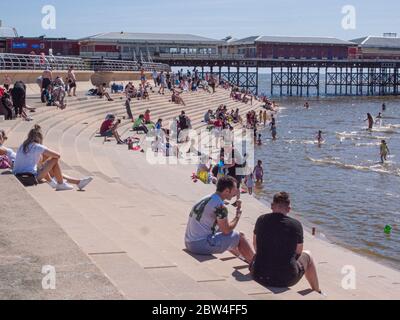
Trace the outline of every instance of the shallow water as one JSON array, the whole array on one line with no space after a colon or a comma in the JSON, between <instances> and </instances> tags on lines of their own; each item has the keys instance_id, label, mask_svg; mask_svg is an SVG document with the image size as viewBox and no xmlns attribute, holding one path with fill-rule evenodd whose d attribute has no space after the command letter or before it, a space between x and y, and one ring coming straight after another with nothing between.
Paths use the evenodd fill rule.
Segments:
<instances>
[{"instance_id":1,"label":"shallow water","mask_svg":"<svg viewBox=\"0 0 400 320\"><path fill-rule=\"evenodd\" d=\"M285 98L280 102L283 107L277 118L278 140L274 142L270 140L270 133L267 129L263 133L264 146L256 147L256 159L263 160L266 177L264 187L256 192L256 198L268 203L276 191L286 191L291 193L293 210L300 213L300 217L306 226L315 227L331 241L400 269L400 105L400 98L314 98L310 100L311 109L305 110L303 106L305 99L293 98ZM379 114L383 101L387 106L382 125L371 132L367 131L366 113L370 112L374 117ZM380 164L379 145L382 138L387 141L391 153L386 164ZM320 146L316 143L317 130L323 130L324 143ZM384 227L388 224L394 228L390 237L384 233Z\"/></svg>"}]
</instances>

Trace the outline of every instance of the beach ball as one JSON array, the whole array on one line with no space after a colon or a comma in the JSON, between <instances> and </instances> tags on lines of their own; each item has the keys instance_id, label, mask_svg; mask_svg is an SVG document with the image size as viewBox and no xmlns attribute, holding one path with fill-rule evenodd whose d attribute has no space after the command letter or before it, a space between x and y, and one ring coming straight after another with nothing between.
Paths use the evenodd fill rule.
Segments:
<instances>
[{"instance_id":1,"label":"beach ball","mask_svg":"<svg viewBox=\"0 0 400 320\"><path fill-rule=\"evenodd\" d=\"M384 229L385 234L389 235L390 233L391 235L392 227L393 226L388 225L386 225Z\"/></svg>"}]
</instances>

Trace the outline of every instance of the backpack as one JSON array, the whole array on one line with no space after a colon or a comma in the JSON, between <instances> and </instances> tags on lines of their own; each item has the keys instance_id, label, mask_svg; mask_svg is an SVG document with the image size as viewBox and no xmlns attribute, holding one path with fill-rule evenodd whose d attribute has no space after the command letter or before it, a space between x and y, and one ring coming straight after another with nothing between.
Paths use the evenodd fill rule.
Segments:
<instances>
[{"instance_id":1,"label":"backpack","mask_svg":"<svg viewBox=\"0 0 400 320\"><path fill-rule=\"evenodd\" d=\"M16 178L26 187L34 186L38 185L38 182L36 178L33 174L29 173L23 173L19 174L16 174Z\"/></svg>"},{"instance_id":2,"label":"backpack","mask_svg":"<svg viewBox=\"0 0 400 320\"><path fill-rule=\"evenodd\" d=\"M9 158L7 157L9 156L0 156L0 169L9 169L13 166L11 166L11 162Z\"/></svg>"}]
</instances>

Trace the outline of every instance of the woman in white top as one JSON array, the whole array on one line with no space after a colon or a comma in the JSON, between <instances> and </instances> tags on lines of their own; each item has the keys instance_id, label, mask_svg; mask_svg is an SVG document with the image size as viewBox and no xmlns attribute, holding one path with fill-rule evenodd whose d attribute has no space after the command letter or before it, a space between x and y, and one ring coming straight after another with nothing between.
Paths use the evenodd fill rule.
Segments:
<instances>
[{"instance_id":1,"label":"woman in white top","mask_svg":"<svg viewBox=\"0 0 400 320\"><path fill-rule=\"evenodd\" d=\"M29 173L35 176L39 182L44 179L57 191L68 190L72 190L73 188L72 184L78 185L77 186L80 191L94 179L90 177L80 180L63 175L59 164L60 154L53 151L42 145L43 141L43 135L40 126L35 125L33 129L29 132L28 137L20 147L17 152L14 164L13 173L16 175Z\"/></svg>"},{"instance_id":2,"label":"woman in white top","mask_svg":"<svg viewBox=\"0 0 400 320\"><path fill-rule=\"evenodd\" d=\"M7 138L6 134L4 130L0 130L0 156L7 156L8 158L11 162L11 164L15 161L16 155L16 154L12 149L4 147L3 144L6 142Z\"/></svg>"}]
</instances>

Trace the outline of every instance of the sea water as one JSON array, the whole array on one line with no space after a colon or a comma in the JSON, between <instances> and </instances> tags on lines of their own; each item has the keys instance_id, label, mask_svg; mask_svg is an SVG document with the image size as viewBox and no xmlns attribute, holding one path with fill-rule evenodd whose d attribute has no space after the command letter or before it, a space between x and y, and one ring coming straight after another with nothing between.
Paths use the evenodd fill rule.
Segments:
<instances>
[{"instance_id":1,"label":"sea water","mask_svg":"<svg viewBox=\"0 0 400 320\"><path fill-rule=\"evenodd\" d=\"M256 147L256 158L263 161L266 175L263 188L256 190L256 198L268 203L275 192L286 191L291 194L293 211L298 212L303 223L310 228L315 227L331 241L400 269L400 98L378 97L328 97L322 98L312 97L310 98L275 98L282 107L277 118L278 141L272 141L269 129L261 130L263 145ZM383 121L370 132L367 129L367 113L371 113L375 118L381 110L382 103L386 103L387 109L383 114ZM383 139L387 141L391 153L383 166L380 162L380 141ZM325 140L320 147L315 138L321 129ZM384 230L386 225L391 225L393 230L391 235L385 235ZM303 108L305 101L310 101L310 110Z\"/></svg>"}]
</instances>

